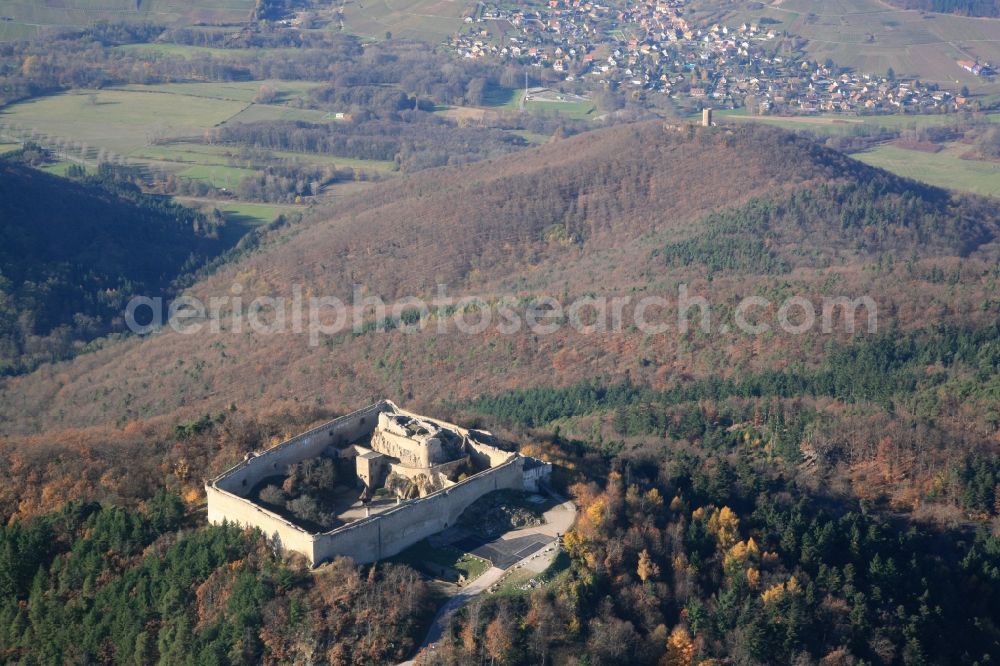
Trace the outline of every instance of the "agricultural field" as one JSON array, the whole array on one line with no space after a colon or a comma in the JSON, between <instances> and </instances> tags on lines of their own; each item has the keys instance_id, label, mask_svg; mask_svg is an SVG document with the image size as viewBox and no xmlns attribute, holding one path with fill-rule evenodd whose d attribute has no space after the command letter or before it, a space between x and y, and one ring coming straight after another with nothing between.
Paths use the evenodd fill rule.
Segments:
<instances>
[{"instance_id":1,"label":"agricultural field","mask_svg":"<svg viewBox=\"0 0 1000 666\"><path fill-rule=\"evenodd\" d=\"M853 155L856 159L906 177L937 186L992 196L1000 196L1000 163L973 159L963 159L962 155L970 152L970 146L955 142L946 144L944 149L936 153L907 149L889 143L868 151ZM848 136L878 129L903 130L934 126L947 126L959 122L956 115L902 115L851 117L827 115L787 117L765 116L750 116L741 111L731 112L716 113L717 121L756 122L773 125L791 130L806 130L819 135L834 136ZM980 114L980 118L1000 125L1000 114Z\"/></svg>"},{"instance_id":2,"label":"agricultural field","mask_svg":"<svg viewBox=\"0 0 1000 666\"><path fill-rule=\"evenodd\" d=\"M189 58L197 56L207 56L231 58L237 57L252 60L265 55L279 55L283 53L301 53L309 50L294 48L269 48L229 49L169 43L139 43L118 46L114 47L115 50L125 52L136 52L153 56L171 56Z\"/></svg>"},{"instance_id":3,"label":"agricultural field","mask_svg":"<svg viewBox=\"0 0 1000 666\"><path fill-rule=\"evenodd\" d=\"M336 121L335 114L313 109L303 109L285 106L253 104L247 107L238 114L231 118L229 122L240 123L245 123L261 121L276 121L280 120L295 121L303 121L317 123L332 122Z\"/></svg>"},{"instance_id":4,"label":"agricultural field","mask_svg":"<svg viewBox=\"0 0 1000 666\"><path fill-rule=\"evenodd\" d=\"M38 98L0 110L0 153L20 146L11 139L29 136L55 150L61 159L44 170L62 176L71 165L83 161L92 169L103 159L120 159L164 176L171 174L187 181L200 181L220 190L235 192L243 179L259 173L276 159L291 159L314 165L329 165L389 176L395 169L395 162L282 151L258 151L227 145L211 145L198 142L206 131L229 122L286 119L332 122L329 113L284 105L280 102L292 103L316 83L261 81L245 83L194 83L134 86L83 93L74 92ZM268 223L282 212L297 209L293 206L242 203L223 199L210 204L231 219L248 224ZM251 102L263 84L278 92L277 103L264 105ZM326 198L353 193L355 183L350 181L329 186L323 193Z\"/></svg>"},{"instance_id":5,"label":"agricultural field","mask_svg":"<svg viewBox=\"0 0 1000 666\"><path fill-rule=\"evenodd\" d=\"M901 77L915 77L952 89L967 85L974 94L994 94L1000 91L1000 84L965 72L955 62L961 59L974 59L1000 63L1000 20L931 13L894 8L876 0L838 0L820 3L809 0L776 0L766 3L741 1L695 0L692 7L697 14L714 16L734 25L744 21L763 23L778 32L785 31L809 40L805 51L820 62L830 58L839 65L863 72L885 74L890 67Z\"/></svg>"},{"instance_id":6,"label":"agricultural field","mask_svg":"<svg viewBox=\"0 0 1000 666\"><path fill-rule=\"evenodd\" d=\"M159 94L152 85L148 90L111 89L89 92L73 92L38 98L4 108L0 113L0 123L40 132L50 141L60 137L126 155L166 138L185 136L199 136L205 131L230 119L248 106L245 102L190 95L183 96Z\"/></svg>"},{"instance_id":7,"label":"agricultural field","mask_svg":"<svg viewBox=\"0 0 1000 666\"><path fill-rule=\"evenodd\" d=\"M123 21L154 22L167 25L176 23L239 24L249 19L254 6L254 0L201 0L195 3L188 0L62 0L58 2L41 2L37 0L0 0L0 17L5 18L0 23L0 40L8 41L30 37L46 27L77 27L89 25L99 21Z\"/></svg>"},{"instance_id":8,"label":"agricultural field","mask_svg":"<svg viewBox=\"0 0 1000 666\"><path fill-rule=\"evenodd\" d=\"M957 143L949 144L939 153L931 153L907 149L887 144L853 156L863 162L892 172L902 176L925 182L932 185L979 194L1000 197L1000 162L994 161L963 159L962 155L969 152L969 146Z\"/></svg>"},{"instance_id":9,"label":"agricultural field","mask_svg":"<svg viewBox=\"0 0 1000 666\"><path fill-rule=\"evenodd\" d=\"M193 83L135 86L89 92L74 92L38 98L0 110L0 124L38 134L43 143L52 143L60 139L81 143L96 151L103 150L156 166L178 166L170 171L184 171L196 166L230 167L232 149L193 143L184 139L199 138L208 130L228 122L283 119L331 122L330 113L282 105L282 100L293 101L315 84L296 82L265 81L246 83L218 84ZM255 104L251 102L264 84L278 92L276 104ZM337 163L349 167L362 162L367 169L388 170L392 163L339 159ZM187 173L189 177L216 179L209 172ZM313 156L314 162L330 162L329 156Z\"/></svg>"},{"instance_id":10,"label":"agricultural field","mask_svg":"<svg viewBox=\"0 0 1000 666\"><path fill-rule=\"evenodd\" d=\"M206 182L214 188L228 190L235 190L243 178L255 175L257 171L252 169L219 165L194 165L177 173L180 177L192 180L201 180Z\"/></svg>"},{"instance_id":11,"label":"agricultural field","mask_svg":"<svg viewBox=\"0 0 1000 666\"><path fill-rule=\"evenodd\" d=\"M275 92L276 98L273 104L281 105L293 102L297 98L305 98L310 90L320 84L313 82L265 80L266 81L243 81L207 84L198 82L190 83L171 83L145 86L141 85L132 85L121 88L128 91L177 95L251 103L258 95L263 87L269 88Z\"/></svg>"},{"instance_id":12,"label":"agricultural field","mask_svg":"<svg viewBox=\"0 0 1000 666\"><path fill-rule=\"evenodd\" d=\"M391 36L422 40L432 43L439 43L461 27L463 17L472 10L469 4L452 0L351 0L343 4L343 28L345 32L371 39L384 39L389 32Z\"/></svg>"},{"instance_id":13,"label":"agricultural field","mask_svg":"<svg viewBox=\"0 0 1000 666\"><path fill-rule=\"evenodd\" d=\"M880 128L902 130L934 126L947 126L957 124L961 118L953 114L929 115L889 115L855 116L828 114L801 116L751 116L742 109L734 111L716 111L715 116L717 121L757 122L776 126L791 130L807 130L818 134L830 136L846 136ZM980 114L975 117L995 123L1000 123L1000 112L990 114Z\"/></svg>"}]
</instances>

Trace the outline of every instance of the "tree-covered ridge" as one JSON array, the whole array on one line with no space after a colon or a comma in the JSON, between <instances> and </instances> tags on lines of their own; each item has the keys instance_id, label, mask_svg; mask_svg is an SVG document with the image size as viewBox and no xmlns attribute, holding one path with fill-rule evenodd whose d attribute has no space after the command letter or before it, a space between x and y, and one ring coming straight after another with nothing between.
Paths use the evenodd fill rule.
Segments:
<instances>
[{"instance_id":1,"label":"tree-covered ridge","mask_svg":"<svg viewBox=\"0 0 1000 666\"><path fill-rule=\"evenodd\" d=\"M632 408L640 404L670 404L708 399L721 400L730 397L773 397L828 396L848 402L873 402L890 406L896 402L906 403L920 391L932 390L949 380L948 372L928 373L926 368L936 366L956 372L970 372L976 385L977 395L968 397L996 405L1000 395L1000 322L991 326L975 328L949 325L906 333L894 330L830 350L829 356L815 369L796 368L767 371L734 378L711 377L683 384L665 391L656 391L628 382L607 385L597 380L566 388L536 387L512 391L493 396L483 395L469 403L474 410L531 427L546 425L558 419L588 414L604 409Z\"/></svg>"},{"instance_id":2,"label":"tree-covered ridge","mask_svg":"<svg viewBox=\"0 0 1000 666\"><path fill-rule=\"evenodd\" d=\"M1000 0L892 0L892 4L909 9L920 9L926 11L957 14L966 16L987 17L1000 17Z\"/></svg>"},{"instance_id":3,"label":"tree-covered ridge","mask_svg":"<svg viewBox=\"0 0 1000 666\"><path fill-rule=\"evenodd\" d=\"M148 501L143 511L71 503L58 512L0 528L0 662L40 664L90 663L173 664L236 664L283 663L316 657L333 664L384 662L402 659L423 630L431 594L412 569L390 565L370 569L365 580L353 565L339 560L322 573L311 574L276 557L264 537L231 527L190 528L180 499L161 492Z\"/></svg>"},{"instance_id":4,"label":"tree-covered ridge","mask_svg":"<svg viewBox=\"0 0 1000 666\"><path fill-rule=\"evenodd\" d=\"M162 198L145 195L106 167L97 175L69 181L19 164L15 154L0 163L0 374L28 371L42 362L64 358L83 342L110 331L121 329L124 307L134 295L157 296L165 294L177 278L224 250L229 239L221 237L222 219L213 219Z\"/></svg>"},{"instance_id":5,"label":"tree-covered ridge","mask_svg":"<svg viewBox=\"0 0 1000 666\"><path fill-rule=\"evenodd\" d=\"M528 594L496 598L469 608L450 628L442 645L425 662L431 664L460 664L494 660L509 664L572 663L572 655L586 654L588 664L663 664L682 666L729 664L986 664L1000 654L1000 631L994 622L1000 610L1000 540L985 530L975 533L937 533L887 517L855 503L841 504L809 493L745 454L732 461L666 452L658 456L634 456L616 461L605 485L579 484L572 491L581 508L579 520L565 540L571 560L552 585Z\"/></svg>"},{"instance_id":6,"label":"tree-covered ridge","mask_svg":"<svg viewBox=\"0 0 1000 666\"><path fill-rule=\"evenodd\" d=\"M885 172L866 173L860 169L856 177L846 182L826 182L791 192L754 198L745 205L712 213L701 222L703 231L687 239L671 242L653 252L669 265L703 264L711 273L781 274L805 260L783 245L797 248L808 242L820 252L827 246L872 253L892 252L914 254L932 251L964 257L995 240L1000 232L1000 219L992 202L983 198L954 196L945 191L899 178Z\"/></svg>"},{"instance_id":7,"label":"tree-covered ridge","mask_svg":"<svg viewBox=\"0 0 1000 666\"><path fill-rule=\"evenodd\" d=\"M1000 456L992 438L1000 422L1000 324L984 327L945 326L908 333L894 331L829 350L826 359L815 368L800 367L690 381L659 392L627 381L609 384L599 379L563 388L537 387L477 398L468 404L473 411L528 429L565 427L572 432L575 421L598 419L583 447L595 447L609 457L627 449L626 442L646 442L652 447L662 437L681 446L724 456L749 449L794 474L800 463L818 464L823 473L864 482L858 493L888 500L898 508L945 506L964 516L982 517L1000 514ZM957 415L963 409L975 417L964 422Z\"/></svg>"}]
</instances>

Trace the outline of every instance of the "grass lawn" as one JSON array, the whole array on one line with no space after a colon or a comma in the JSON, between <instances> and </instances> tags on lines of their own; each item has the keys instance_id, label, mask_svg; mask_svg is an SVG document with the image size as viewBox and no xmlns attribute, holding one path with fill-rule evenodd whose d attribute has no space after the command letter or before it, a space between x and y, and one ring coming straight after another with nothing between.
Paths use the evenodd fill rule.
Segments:
<instances>
[{"instance_id":1,"label":"grass lawn","mask_svg":"<svg viewBox=\"0 0 1000 666\"><path fill-rule=\"evenodd\" d=\"M489 563L481 558L450 548L440 548L432 546L429 541L425 539L405 550L392 559L409 565L422 571L436 578L441 578L441 568L454 570L464 575L467 583L473 580L489 569Z\"/></svg>"},{"instance_id":2,"label":"grass lawn","mask_svg":"<svg viewBox=\"0 0 1000 666\"><path fill-rule=\"evenodd\" d=\"M339 167L348 167L362 170L388 172L395 170L395 162L388 160L369 160L313 153L301 153L289 151L270 151L276 157L291 159L298 159L306 162L318 164L332 164Z\"/></svg>"},{"instance_id":3,"label":"grass lawn","mask_svg":"<svg viewBox=\"0 0 1000 666\"><path fill-rule=\"evenodd\" d=\"M143 160L174 171L186 170L193 166L218 167L230 167L253 170L255 166L252 161L240 159L240 146L199 144L184 142L144 147L129 154L129 158ZM330 164L341 167L386 173L394 170L395 162L384 160L368 160L313 153L301 153L289 151L262 151L276 158L296 160L310 164L325 165ZM204 177L203 172L196 177Z\"/></svg>"},{"instance_id":4,"label":"grass lawn","mask_svg":"<svg viewBox=\"0 0 1000 666\"><path fill-rule=\"evenodd\" d=\"M0 142L0 155L15 151L21 148L21 143L8 143Z\"/></svg>"},{"instance_id":5,"label":"grass lawn","mask_svg":"<svg viewBox=\"0 0 1000 666\"><path fill-rule=\"evenodd\" d=\"M130 44L113 47L117 51L167 56L181 56L187 58L200 55L206 55L218 57L228 57L238 53L236 49L228 49L165 43L142 43L138 44ZM248 55L251 50L247 50Z\"/></svg>"},{"instance_id":6,"label":"grass lawn","mask_svg":"<svg viewBox=\"0 0 1000 666\"><path fill-rule=\"evenodd\" d=\"M40 170L61 177L66 177L68 170L74 163L67 161L58 161L51 164L48 164L40 167Z\"/></svg>"},{"instance_id":7,"label":"grass lawn","mask_svg":"<svg viewBox=\"0 0 1000 666\"><path fill-rule=\"evenodd\" d=\"M193 165L218 166L229 166L231 157L238 153L238 148L229 146L210 145L180 142L178 143L149 146L128 154L130 158L161 162L175 163Z\"/></svg>"},{"instance_id":8,"label":"grass lawn","mask_svg":"<svg viewBox=\"0 0 1000 666\"><path fill-rule=\"evenodd\" d=\"M220 201L219 209L228 220L253 224L266 224L272 222L280 215L298 211L297 207L266 204L260 204L237 202L229 202L224 204Z\"/></svg>"},{"instance_id":9,"label":"grass lawn","mask_svg":"<svg viewBox=\"0 0 1000 666\"><path fill-rule=\"evenodd\" d=\"M16 41L35 38L39 31L39 27L22 23L2 21L0 24L0 42L5 42Z\"/></svg>"},{"instance_id":10,"label":"grass lawn","mask_svg":"<svg viewBox=\"0 0 1000 666\"><path fill-rule=\"evenodd\" d=\"M960 155L970 150L969 146L958 144L952 144L939 153L930 153L905 149L897 146L887 145L852 156L868 164L885 169L901 176L912 178L933 185L990 196L1000 197L1000 162L961 159Z\"/></svg>"},{"instance_id":11,"label":"grass lawn","mask_svg":"<svg viewBox=\"0 0 1000 666\"><path fill-rule=\"evenodd\" d=\"M179 142L178 143L150 146L129 155L134 158L194 164L229 166L232 160L239 160L241 146ZM333 164L338 166L381 171L391 171L395 165L391 160L366 160L314 153L302 153L290 151L272 150L264 151L277 158L298 160L314 164ZM252 168L249 163L244 168Z\"/></svg>"}]
</instances>

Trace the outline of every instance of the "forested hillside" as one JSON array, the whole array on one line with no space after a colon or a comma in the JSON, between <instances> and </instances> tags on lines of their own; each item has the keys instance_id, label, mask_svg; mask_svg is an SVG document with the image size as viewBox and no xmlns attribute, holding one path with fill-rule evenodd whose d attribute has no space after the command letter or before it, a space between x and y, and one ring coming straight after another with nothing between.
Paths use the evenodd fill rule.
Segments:
<instances>
[{"instance_id":1,"label":"forested hillside","mask_svg":"<svg viewBox=\"0 0 1000 666\"><path fill-rule=\"evenodd\" d=\"M395 564L374 568L363 579L349 560L339 560L319 575L310 575L299 565L281 561L262 536L227 527L193 529L180 498L159 492L141 510L70 503L60 511L0 529L0 658L4 663L235 664L286 663L318 659L325 663L381 663L401 660L419 638L435 598L428 585L412 570Z\"/></svg>"},{"instance_id":2,"label":"forested hillside","mask_svg":"<svg viewBox=\"0 0 1000 666\"><path fill-rule=\"evenodd\" d=\"M608 473L600 483L582 482L572 488L582 513L566 540L569 556L552 584L531 592L493 597L470 604L450 625L441 644L420 663L453 665L497 661L512 664L573 663L574 656L584 654L592 664L664 664L672 666L747 664L859 665L864 664L989 664L1000 649L1000 634L994 621L1000 611L1000 541L988 532L943 534L900 521L853 502L839 504L784 478L745 450L731 457L665 448L615 456L611 465L566 454L562 462Z\"/></svg>"},{"instance_id":3,"label":"forested hillside","mask_svg":"<svg viewBox=\"0 0 1000 666\"><path fill-rule=\"evenodd\" d=\"M84 343L100 335L123 329L122 315L126 304L133 295L165 295L176 278L224 250L223 219L210 219L197 212L158 198L142 195L138 188L116 178L110 171L82 180L66 180L22 165L14 154L0 163L0 374L24 372L43 362L65 359Z\"/></svg>"},{"instance_id":4,"label":"forested hillside","mask_svg":"<svg viewBox=\"0 0 1000 666\"><path fill-rule=\"evenodd\" d=\"M301 279L334 295L347 296L354 281L385 297L422 294L440 282L465 287L470 277L483 284L535 267L545 259L561 263L574 248L590 250L628 243L648 234L691 243L708 237L714 252L726 251L714 237L771 238L778 246L804 243L817 253L838 252L874 256L880 253L966 255L991 242L1000 228L1000 218L988 199L957 196L890 175L791 134L766 127L745 126L723 131L677 131L653 122L608 128L473 166L432 172L386 184L315 216L332 218L303 230L281 253L250 260L246 266L261 269L266 261L269 281L275 286ZM793 263L811 263L808 253L797 250ZM665 251L669 259L685 250L670 246ZM325 262L324 256L338 256L345 261ZM718 211L695 226L691 222Z\"/></svg>"},{"instance_id":5,"label":"forested hillside","mask_svg":"<svg viewBox=\"0 0 1000 666\"><path fill-rule=\"evenodd\" d=\"M489 304L506 294L522 307L540 298L665 296L664 318L677 321L681 283L714 305L712 326L652 333L631 325L586 334L566 324L547 336L530 330L439 333L435 324L462 309L429 311L424 331L406 332L422 315L365 314L365 325L310 341L303 333L268 334L222 321L218 331L128 338L68 361L0 381L0 523L0 584L8 593L0 614L0 658L30 662L391 663L417 643L434 604L424 584L405 566L356 567L342 560L311 574L275 555L259 536L199 525L204 479L298 431L382 397L473 427L482 427L557 465L555 485L582 509L555 567L526 589L506 590L458 615L427 663L574 664L583 653L592 664L984 664L1000 656L1000 547L989 528L1000 519L1000 376L997 206L989 199L961 196L891 176L792 134L761 127L679 129L655 123L611 127L464 166L408 174L324 206L300 222L279 227L186 292L204 299L239 294L244 301L223 311L239 313L256 296L351 296L355 284L369 297L433 296L439 282L454 296L476 294ZM878 308L878 327L749 334L731 328L737 301L751 295L769 299L756 316L773 317L782 299L869 296Z\"/></svg>"},{"instance_id":6,"label":"forested hillside","mask_svg":"<svg viewBox=\"0 0 1000 666\"><path fill-rule=\"evenodd\" d=\"M892 4L909 9L920 9L926 11L957 14L965 16L992 17L1000 17L1000 3L996 0L892 0Z\"/></svg>"},{"instance_id":7,"label":"forested hillside","mask_svg":"<svg viewBox=\"0 0 1000 666\"><path fill-rule=\"evenodd\" d=\"M959 323L973 331L986 330L997 320L997 208L986 199L957 196L891 176L787 133L760 127L682 132L649 123L609 128L464 168L430 171L382 184L274 234L254 252L192 287L190 293L207 299L240 290L244 305L257 295L290 297L292 285L349 301L356 283L371 297L431 296L437 283L447 283L450 295L477 294L488 300L505 292L526 303L539 295L672 295L681 281L721 306L720 317L731 318L733 301L749 294L871 297L879 304L879 332L932 332L935 325ZM73 497L86 496L80 481L109 464L123 469L114 494L140 498L160 467L179 464L171 449L174 424L213 422L233 409L245 416L307 407L343 412L382 396L434 412L479 396L539 385L560 389L599 377L604 385L628 380L655 391L686 390L693 381L740 380L795 369L786 388L684 398L682 403L743 397L740 413L773 398L804 401L789 413L815 410L809 447L832 451L827 462L858 471L876 458L878 438L848 456L838 455L840 435L876 421L929 432L916 459L955 458L992 438L996 430L995 387L977 381L990 361L969 376L966 364L927 361L940 372L908 370L890 397L876 387L859 394L866 409L846 416L825 413L850 397L810 383L836 349L851 349L852 337L844 328L809 335L676 332L647 336L629 326L590 336L564 326L551 335L502 334L493 327L475 336L429 326L420 334L378 329L373 319L357 332L345 331L310 344L305 334L232 333L229 321L191 337L168 331L133 340L0 384L0 416L14 475L41 474L35 491L6 498L5 515L30 515L44 505L48 483ZM669 411L640 428L603 423L589 415L577 427L605 440L662 434ZM39 470L30 449L62 443L80 454L79 479L64 479L60 466ZM217 471L226 459L180 454L195 471L178 480L180 492L198 492L197 475ZM148 458L117 460L100 452L114 441L126 447L146 439ZM866 386L869 364L846 365L838 385ZM903 495L934 480L924 473L900 490ZM793 460L802 440L791 438L783 455ZM233 456L260 445L242 438ZM676 303L663 316L676 319Z\"/></svg>"},{"instance_id":8,"label":"forested hillside","mask_svg":"<svg viewBox=\"0 0 1000 666\"><path fill-rule=\"evenodd\" d=\"M447 283L450 295L473 293L488 299L505 292L522 299L554 293L573 298L600 289L608 296L675 289L679 281L710 293L719 302L785 283L809 296L871 294L882 307L883 325L927 326L926 312L943 319L961 312L972 321L992 318L998 212L989 200L955 195L890 176L794 135L761 127L686 133L651 123L613 127L460 169L430 171L379 185L275 234L271 243L190 289L203 298L229 294L237 283L247 304L254 296L291 296L291 285L350 301L354 285L383 298L432 295L438 283ZM432 346L405 334L338 335L316 348L303 336L231 335L224 327L219 333L205 331L195 338L169 332L126 342L50 372L8 381L0 389L5 432L41 432L68 426L98 426L166 416L194 418L207 409L313 399L344 409L379 394L435 403L539 380L569 384L597 373L621 374L626 368L643 381L660 386L713 370L817 362L816 341L780 337L768 346L732 336L687 339L684 355L653 346L640 355L634 333L622 329L603 336L573 336L565 330L536 342L525 334L464 336L465 359L454 357L455 330ZM159 358L159 370L148 369L148 359Z\"/></svg>"}]
</instances>

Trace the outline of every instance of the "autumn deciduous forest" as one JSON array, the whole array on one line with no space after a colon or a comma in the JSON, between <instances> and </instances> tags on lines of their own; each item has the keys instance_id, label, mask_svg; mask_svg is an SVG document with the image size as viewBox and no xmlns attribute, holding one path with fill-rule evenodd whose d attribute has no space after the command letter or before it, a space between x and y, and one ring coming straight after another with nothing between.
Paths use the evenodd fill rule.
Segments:
<instances>
[{"instance_id":1,"label":"autumn deciduous forest","mask_svg":"<svg viewBox=\"0 0 1000 666\"><path fill-rule=\"evenodd\" d=\"M51 360L0 381L0 661L15 663L395 663L413 654L442 600L436 586L402 563L359 566L341 559L310 572L296 557L277 553L265 535L205 524L203 482L255 451L384 396L419 411L495 432L507 445L555 463L553 487L580 510L555 563L530 586L482 595L450 619L438 648L418 658L424 664L987 664L1000 657L1000 434L1000 301L997 297L1000 215L993 200L937 189L879 171L801 137L759 126L696 128L649 120L563 136L534 148L485 142L468 164L417 169L255 232L252 242L200 264L169 288L192 295L282 296L297 284L308 294L348 298L355 283L379 297L428 296L444 282L455 295L512 296L520 305L551 297L675 295L681 283L713 303L711 327L650 333L631 325L586 335L565 325L553 334L404 330L420 313L326 336L312 347L303 336L234 331L100 338L69 360ZM754 317L772 322L782 299L870 295L878 308L878 330L844 325L797 335L775 328L758 336L722 328L748 294L768 299ZM240 140L288 148L288 142L332 140L314 127L244 127ZM361 123L336 140L358 138L357 150L374 150ZM79 182L72 193L108 196L107 184ZM195 245L212 239L184 227L183 239ZM663 319L677 321L677 300L668 299Z\"/></svg>"}]
</instances>

